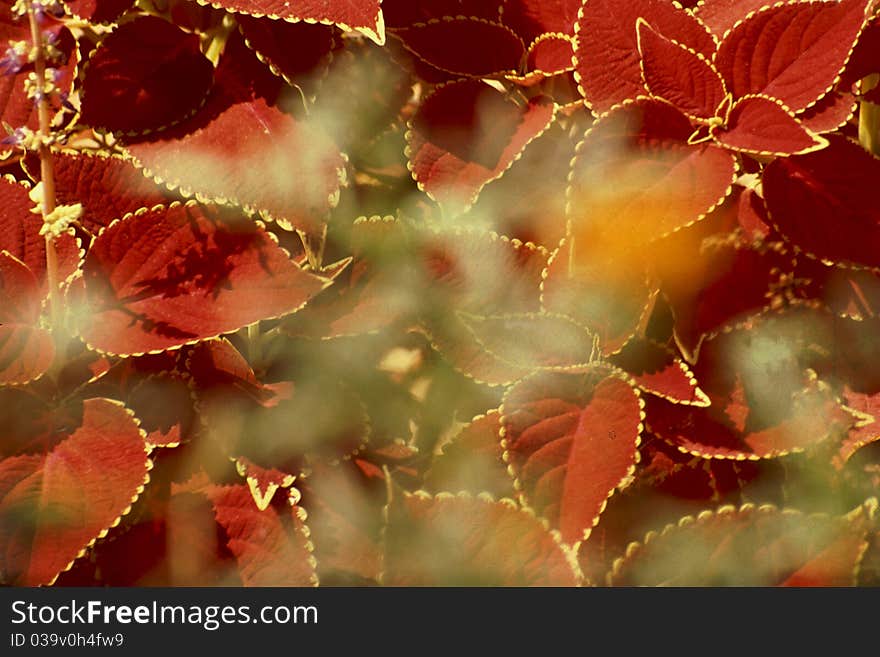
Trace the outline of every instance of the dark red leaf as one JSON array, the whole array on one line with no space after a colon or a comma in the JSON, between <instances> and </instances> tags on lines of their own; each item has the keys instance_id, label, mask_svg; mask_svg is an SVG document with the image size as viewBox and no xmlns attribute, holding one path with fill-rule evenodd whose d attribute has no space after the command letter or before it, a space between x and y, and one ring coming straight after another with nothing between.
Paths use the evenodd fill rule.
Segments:
<instances>
[{"instance_id":1,"label":"dark red leaf","mask_svg":"<svg viewBox=\"0 0 880 657\"><path fill-rule=\"evenodd\" d=\"M64 0L63 3L72 14L84 20L99 23L104 23L111 22L115 20L126 11L134 6L136 0Z\"/></svg>"},{"instance_id":2,"label":"dark red leaf","mask_svg":"<svg viewBox=\"0 0 880 657\"><path fill-rule=\"evenodd\" d=\"M203 108L190 119L170 129L137 139L129 138L124 143L136 166L144 169L144 173L185 196L238 205L261 213L264 218L278 221L286 228L315 229L336 202L344 176L344 159L334 143L313 123L297 120L273 105L281 81L270 73L243 44L239 38L230 37L217 71L217 81Z\"/></svg>"},{"instance_id":3,"label":"dark red leaf","mask_svg":"<svg viewBox=\"0 0 880 657\"><path fill-rule=\"evenodd\" d=\"M572 36L582 0L506 0L503 6L502 21L520 35L528 45L540 37L552 33Z\"/></svg>"},{"instance_id":4,"label":"dark red leaf","mask_svg":"<svg viewBox=\"0 0 880 657\"><path fill-rule=\"evenodd\" d=\"M164 350L232 331L263 319L284 315L298 310L327 284L327 280L301 270L263 229L233 213L191 204L167 206L134 215L105 229L90 249L84 267L86 309L80 328L81 337L94 348L110 353L127 354Z\"/></svg>"},{"instance_id":5,"label":"dark red leaf","mask_svg":"<svg viewBox=\"0 0 880 657\"><path fill-rule=\"evenodd\" d=\"M82 92L82 119L93 126L123 133L137 133L164 128L185 118L196 111L208 95L213 79L213 66L200 52L198 36L184 31L159 17L145 16L116 28L101 44L88 61Z\"/></svg>"},{"instance_id":6,"label":"dark red leaf","mask_svg":"<svg viewBox=\"0 0 880 657\"><path fill-rule=\"evenodd\" d=\"M861 32L867 22L872 0L843 0L839 2L794 2L768 7L753 14L726 34L719 47L714 61L735 98L753 94L767 95L781 101L792 111L799 112L819 101L839 79Z\"/></svg>"},{"instance_id":7,"label":"dark red leaf","mask_svg":"<svg viewBox=\"0 0 880 657\"><path fill-rule=\"evenodd\" d=\"M855 143L838 136L828 136L829 148L802 156L775 160L766 167L763 178L764 195L773 225L789 240L801 250L821 260L856 267L880 267L880 208L874 199L876 187L880 178L880 162Z\"/></svg>"},{"instance_id":8,"label":"dark red leaf","mask_svg":"<svg viewBox=\"0 0 880 657\"><path fill-rule=\"evenodd\" d=\"M832 132L844 126L854 115L857 104L857 100L851 92L832 91L824 97L816 104L804 111L797 117L803 126L814 133Z\"/></svg>"},{"instance_id":9,"label":"dark red leaf","mask_svg":"<svg viewBox=\"0 0 880 657\"><path fill-rule=\"evenodd\" d=\"M228 11L259 17L265 16L271 19L281 19L291 22L304 21L310 23L332 24L347 30L357 30L378 44L383 45L385 41L385 26L381 6L381 0L212 0L211 5Z\"/></svg>"},{"instance_id":10,"label":"dark red leaf","mask_svg":"<svg viewBox=\"0 0 880 657\"><path fill-rule=\"evenodd\" d=\"M715 116L727 94L723 81L709 59L688 47L667 38L653 29L646 21L640 18L637 28L641 70L646 87L651 95L666 100L688 116L699 119L708 119Z\"/></svg>"},{"instance_id":11,"label":"dark red leaf","mask_svg":"<svg viewBox=\"0 0 880 657\"><path fill-rule=\"evenodd\" d=\"M613 493L628 486L638 458L638 447L642 429L640 396L633 387L609 368L598 366L584 374L539 373L520 381L507 392L501 409L505 458L516 475L523 502L549 520L552 526L559 528L563 540L570 545L587 539Z\"/></svg>"},{"instance_id":12,"label":"dark red leaf","mask_svg":"<svg viewBox=\"0 0 880 657\"><path fill-rule=\"evenodd\" d=\"M574 586L579 582L566 550L540 520L507 500L498 502L462 495L441 494L435 497L420 493L415 495L405 494L400 501L392 502L385 535L386 544L384 584L394 586Z\"/></svg>"},{"instance_id":13,"label":"dark red leaf","mask_svg":"<svg viewBox=\"0 0 880 657\"><path fill-rule=\"evenodd\" d=\"M782 511L769 505L757 507L750 504L737 508L729 506L682 519L678 524L668 526L658 533L653 531L640 543L630 544L625 555L616 561L608 583L614 586L854 586L857 568L867 544L866 536L874 511L875 501L844 517L810 516L791 510Z\"/></svg>"},{"instance_id":14,"label":"dark red leaf","mask_svg":"<svg viewBox=\"0 0 880 657\"><path fill-rule=\"evenodd\" d=\"M773 98L761 96L746 96L735 101L727 114L725 125L711 127L710 133L715 141L726 148L759 156L783 156L806 153L824 148L827 142L804 127L788 108Z\"/></svg>"},{"instance_id":15,"label":"dark red leaf","mask_svg":"<svg viewBox=\"0 0 880 657\"><path fill-rule=\"evenodd\" d=\"M708 30L683 8L665 0L589 0L583 4L578 18L575 51L576 76L582 93L591 109L597 113L604 113L616 104L645 93L639 63L636 23L640 17L662 34L708 57L715 51L715 44Z\"/></svg>"},{"instance_id":16,"label":"dark red leaf","mask_svg":"<svg viewBox=\"0 0 880 657\"><path fill-rule=\"evenodd\" d=\"M247 586L315 586L318 582L315 572L316 564L312 554L313 549L305 522L306 514L301 507L293 506L289 519L274 508L258 509L246 485L229 486L208 488L207 495L213 504L217 522L225 530L228 547L236 557L243 584Z\"/></svg>"},{"instance_id":17,"label":"dark red leaf","mask_svg":"<svg viewBox=\"0 0 880 657\"><path fill-rule=\"evenodd\" d=\"M514 498L516 494L511 476L503 459L500 432L500 416L497 410L492 410L484 415L477 416L458 433L443 449L442 453L434 457L425 479L425 486L434 492L451 491L466 491L476 494L487 492L498 498Z\"/></svg>"},{"instance_id":18,"label":"dark red leaf","mask_svg":"<svg viewBox=\"0 0 880 657\"><path fill-rule=\"evenodd\" d=\"M454 82L437 88L423 103L412 121L408 139L409 160L413 176L423 190L440 203L455 206L470 206L476 199L483 186L501 176L511 165L531 141L545 131L554 119L556 107L544 97L537 97L521 108L500 92L479 80Z\"/></svg>"},{"instance_id":19,"label":"dark red leaf","mask_svg":"<svg viewBox=\"0 0 880 657\"><path fill-rule=\"evenodd\" d=\"M660 397L672 402L700 406L709 406L710 400L698 386L698 382L688 366L669 348L645 339L636 339L627 343L620 352L609 359L612 363L632 376L637 386L643 391Z\"/></svg>"},{"instance_id":20,"label":"dark red leaf","mask_svg":"<svg viewBox=\"0 0 880 657\"><path fill-rule=\"evenodd\" d=\"M388 27L409 27L416 23L424 23L434 19L459 16L474 17L492 21L498 21L501 15L501 9L507 0L422 0L416 3L409 0L383 0L382 8Z\"/></svg>"},{"instance_id":21,"label":"dark red leaf","mask_svg":"<svg viewBox=\"0 0 880 657\"><path fill-rule=\"evenodd\" d=\"M524 43L513 31L501 24L473 18L460 17L437 19L396 30L394 33L408 50L424 61L441 70L455 75L485 77L518 72L526 49Z\"/></svg>"},{"instance_id":22,"label":"dark red leaf","mask_svg":"<svg viewBox=\"0 0 880 657\"><path fill-rule=\"evenodd\" d=\"M82 424L61 440L52 451L43 456L16 457L0 461L0 528L0 571L6 584L30 586L51 583L98 539L103 537L130 509L148 480L148 473L152 465L140 430L129 413L120 403L105 399L89 399L84 402Z\"/></svg>"},{"instance_id":23,"label":"dark red leaf","mask_svg":"<svg viewBox=\"0 0 880 657\"><path fill-rule=\"evenodd\" d=\"M179 375L166 372L146 377L133 386L126 398L126 405L133 410L141 423L141 428L147 433L146 443L155 447L174 447L190 438L197 420L194 405L194 395L188 381Z\"/></svg>"},{"instance_id":24,"label":"dark red leaf","mask_svg":"<svg viewBox=\"0 0 880 657\"><path fill-rule=\"evenodd\" d=\"M248 46L256 51L262 59L268 63L276 75L280 75L290 84L308 87L326 74L336 42L336 32L331 26L302 22L292 23L284 21L269 20L242 15L237 18L239 26Z\"/></svg>"},{"instance_id":25,"label":"dark red leaf","mask_svg":"<svg viewBox=\"0 0 880 657\"><path fill-rule=\"evenodd\" d=\"M528 71L539 73L543 75L556 74L573 69L573 43L570 37L564 37L557 34L547 34L539 37L528 49L526 62Z\"/></svg>"}]
</instances>

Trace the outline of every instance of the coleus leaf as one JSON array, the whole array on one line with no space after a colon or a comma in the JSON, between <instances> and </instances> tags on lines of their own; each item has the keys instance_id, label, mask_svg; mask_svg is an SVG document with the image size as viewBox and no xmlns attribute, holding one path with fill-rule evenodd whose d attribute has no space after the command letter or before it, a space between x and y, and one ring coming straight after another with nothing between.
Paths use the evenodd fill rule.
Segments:
<instances>
[{"instance_id":1,"label":"coleus leaf","mask_svg":"<svg viewBox=\"0 0 880 657\"><path fill-rule=\"evenodd\" d=\"M518 72L526 50L522 40L509 28L501 24L480 19L463 17L446 17L395 30L394 35L401 40L405 48L424 61L445 72L461 76L486 77Z\"/></svg>"},{"instance_id":2,"label":"coleus leaf","mask_svg":"<svg viewBox=\"0 0 880 657\"><path fill-rule=\"evenodd\" d=\"M106 535L130 509L149 479L148 474L152 466L142 434L135 419L119 402L96 398L83 401L82 425L64 435L49 454L7 458L0 463L0 569L5 583L28 586L50 584L98 539Z\"/></svg>"},{"instance_id":3,"label":"coleus leaf","mask_svg":"<svg viewBox=\"0 0 880 657\"><path fill-rule=\"evenodd\" d=\"M572 36L574 32L574 27L583 0L505 0L503 7L502 21L523 38L526 43L532 43L541 36L553 33Z\"/></svg>"},{"instance_id":4,"label":"coleus leaf","mask_svg":"<svg viewBox=\"0 0 880 657\"><path fill-rule=\"evenodd\" d=\"M264 229L232 212L188 202L137 213L105 229L92 244L83 268L85 309L79 328L82 339L96 349L110 353L127 354L165 350L232 331L260 320L295 312L327 284L327 280L306 272L296 265Z\"/></svg>"},{"instance_id":5,"label":"coleus leaf","mask_svg":"<svg viewBox=\"0 0 880 657\"><path fill-rule=\"evenodd\" d=\"M749 95L736 99L727 112L725 124L712 126L709 131L715 141L726 148L759 156L785 156L806 153L824 148L828 142L805 127L781 101L761 95Z\"/></svg>"},{"instance_id":6,"label":"coleus leaf","mask_svg":"<svg viewBox=\"0 0 880 657\"><path fill-rule=\"evenodd\" d=\"M792 510L781 510L769 505L757 507L751 504L740 507L727 506L684 519L657 532L652 532L640 543L631 544L624 555L618 559L608 577L608 585L723 586L854 586L856 572L867 545L866 535L871 526L877 500L872 500L844 517L808 515Z\"/></svg>"},{"instance_id":7,"label":"coleus leaf","mask_svg":"<svg viewBox=\"0 0 880 657\"><path fill-rule=\"evenodd\" d=\"M767 316L755 320L737 329L705 341L693 371L712 403L704 408L671 404L656 398L646 398L647 424L651 432L687 453L706 458L719 458L739 460L773 458L803 451L832 437L842 435L852 423L852 417L841 408L829 386L821 381L802 362L810 347L799 347L786 333L809 334L797 316L791 316L790 329L786 324L786 317Z\"/></svg>"},{"instance_id":8,"label":"coleus leaf","mask_svg":"<svg viewBox=\"0 0 880 657\"><path fill-rule=\"evenodd\" d=\"M243 584L249 586L315 586L318 582L315 572L316 563L312 554L313 549L305 521L307 516L303 508L292 505L290 517L271 506L263 510L258 509L246 485L214 486L207 489L206 494L213 504L217 521L226 533L228 546L237 559Z\"/></svg>"},{"instance_id":9,"label":"coleus leaf","mask_svg":"<svg viewBox=\"0 0 880 657\"><path fill-rule=\"evenodd\" d=\"M735 98L756 94L770 96L782 102L796 113L813 105L828 93L840 77L862 30L868 21L872 0L843 0L839 2L794 2L767 7L751 14L727 33L719 45L714 61Z\"/></svg>"},{"instance_id":10,"label":"coleus leaf","mask_svg":"<svg viewBox=\"0 0 880 657\"><path fill-rule=\"evenodd\" d=\"M554 75L573 69L573 42L571 37L554 34L540 35L529 47L526 56L526 68L529 73L536 73L542 76Z\"/></svg>"},{"instance_id":11,"label":"coleus leaf","mask_svg":"<svg viewBox=\"0 0 880 657\"><path fill-rule=\"evenodd\" d=\"M647 89L651 95L668 101L681 111L692 118L707 120L715 115L727 95L723 80L708 58L688 47L667 38L653 29L644 19L639 18L636 25L642 75Z\"/></svg>"},{"instance_id":12,"label":"coleus leaf","mask_svg":"<svg viewBox=\"0 0 880 657\"><path fill-rule=\"evenodd\" d=\"M525 107L520 107L499 91L478 80L462 80L440 86L425 100L412 120L407 135L409 163L413 176L423 191L442 204L465 208L473 204L484 185L500 177L520 155L527 145L546 130L555 117L555 106L545 97L532 98Z\"/></svg>"},{"instance_id":13,"label":"coleus leaf","mask_svg":"<svg viewBox=\"0 0 880 657\"><path fill-rule=\"evenodd\" d=\"M425 478L425 486L434 492L451 491L468 491L474 494L487 491L497 498L516 497L516 492L513 486L513 479L507 471L507 465L504 461L500 438L501 424L499 410L493 409L483 415L477 416L454 437L433 460Z\"/></svg>"},{"instance_id":14,"label":"coleus leaf","mask_svg":"<svg viewBox=\"0 0 880 657\"><path fill-rule=\"evenodd\" d=\"M82 151L52 150L56 199L58 204L83 204L83 214L79 221L86 230L95 234L115 220L138 210L174 201L171 194L143 175L128 159L107 153ZM35 157L26 159L27 170L35 179L40 180L40 161Z\"/></svg>"},{"instance_id":15,"label":"coleus leaf","mask_svg":"<svg viewBox=\"0 0 880 657\"><path fill-rule=\"evenodd\" d=\"M772 223L786 239L808 254L825 262L857 267L880 267L880 211L872 199L877 182L880 178L880 162L859 146L843 137L830 135L828 149L792 158L775 160L766 167L763 178L764 195Z\"/></svg>"},{"instance_id":16,"label":"coleus leaf","mask_svg":"<svg viewBox=\"0 0 880 657\"><path fill-rule=\"evenodd\" d=\"M715 35L720 38L731 28L745 19L751 13L766 7L770 4L764 0L702 0L693 8L693 14Z\"/></svg>"},{"instance_id":17,"label":"coleus leaf","mask_svg":"<svg viewBox=\"0 0 880 657\"><path fill-rule=\"evenodd\" d=\"M115 132L136 133L164 128L181 120L195 112L208 96L213 80L213 65L200 51L198 35L184 31L173 24L155 16L144 16L118 27L104 39L88 61L82 88L82 118L87 124Z\"/></svg>"},{"instance_id":18,"label":"coleus leaf","mask_svg":"<svg viewBox=\"0 0 880 657\"><path fill-rule=\"evenodd\" d=\"M248 46L256 51L262 60L268 63L274 73L283 77L289 84L308 87L309 83L314 83L325 74L332 58L332 53L336 45L336 33L331 26L301 22L274 21L242 15L238 17L239 28Z\"/></svg>"},{"instance_id":19,"label":"coleus leaf","mask_svg":"<svg viewBox=\"0 0 880 657\"><path fill-rule=\"evenodd\" d=\"M642 403L638 392L616 371L605 366L596 366L582 374L538 373L522 380L508 390L501 409L505 458L516 475L522 501L550 521L567 544L577 544L588 538L610 496L629 484L638 459L638 447L642 430Z\"/></svg>"},{"instance_id":20,"label":"coleus leaf","mask_svg":"<svg viewBox=\"0 0 880 657\"><path fill-rule=\"evenodd\" d=\"M423 0L417 3L406 0L383 0L382 8L388 27L407 27L417 23L424 23L433 19L461 16L474 17L492 21L498 21L501 15L503 6L507 0Z\"/></svg>"},{"instance_id":21,"label":"coleus leaf","mask_svg":"<svg viewBox=\"0 0 880 657\"><path fill-rule=\"evenodd\" d=\"M252 211L259 211L264 218L280 222L283 227L313 231L337 200L344 175L344 158L332 141L313 123L297 120L274 105L281 84L244 44L237 32L228 41L216 73L216 82L204 106L191 118L170 129L137 138L126 137L124 145L137 167L144 169L145 174L188 197L234 204Z\"/></svg>"},{"instance_id":22,"label":"coleus leaf","mask_svg":"<svg viewBox=\"0 0 880 657\"><path fill-rule=\"evenodd\" d=\"M346 30L357 30L381 46L385 41L385 27L380 0L212 0L209 4L216 8L260 18L279 19L294 23L301 21L334 25Z\"/></svg>"},{"instance_id":23,"label":"coleus leaf","mask_svg":"<svg viewBox=\"0 0 880 657\"><path fill-rule=\"evenodd\" d=\"M686 143L693 130L687 117L668 103L653 99L640 98L620 105L593 124L578 147L572 166L568 196L571 236L583 244L627 242L631 247L640 243L655 240L702 219L730 193L737 169L734 156L710 144L690 145Z\"/></svg>"},{"instance_id":24,"label":"coleus leaf","mask_svg":"<svg viewBox=\"0 0 880 657\"><path fill-rule=\"evenodd\" d=\"M154 447L175 447L190 438L197 422L194 406L194 394L189 381L180 375L170 372L162 372L145 378L132 386L125 399L127 407L131 408L139 419L146 434L146 443Z\"/></svg>"},{"instance_id":25,"label":"coleus leaf","mask_svg":"<svg viewBox=\"0 0 880 657\"><path fill-rule=\"evenodd\" d=\"M524 369L560 370L580 368L589 365L593 346L593 336L589 331L566 316L542 313L481 316L461 313L461 320L483 348L498 359Z\"/></svg>"},{"instance_id":26,"label":"coleus leaf","mask_svg":"<svg viewBox=\"0 0 880 657\"><path fill-rule=\"evenodd\" d=\"M843 468L858 450L870 444L880 441L880 393L868 394L854 391L847 386L844 390L843 396L847 409L855 415L855 422L841 443L837 453L832 460L833 465L839 470Z\"/></svg>"},{"instance_id":27,"label":"coleus leaf","mask_svg":"<svg viewBox=\"0 0 880 657\"><path fill-rule=\"evenodd\" d=\"M71 14L83 20L90 21L96 23L104 23L111 22L115 20L135 4L135 0L63 0L63 3Z\"/></svg>"},{"instance_id":28,"label":"coleus leaf","mask_svg":"<svg viewBox=\"0 0 880 657\"><path fill-rule=\"evenodd\" d=\"M575 586L579 581L566 550L538 518L507 500L495 501L481 497L445 494L434 496L417 493L404 495L390 504L388 525L385 531L386 550L383 583L393 586L487 585L496 586Z\"/></svg>"},{"instance_id":29,"label":"coleus leaf","mask_svg":"<svg viewBox=\"0 0 880 657\"><path fill-rule=\"evenodd\" d=\"M638 388L644 392L661 397L671 402L699 406L709 406L710 400L698 386L698 382L690 369L676 354L672 349L646 339L635 339L629 341L620 352L610 357L610 362L630 375Z\"/></svg>"},{"instance_id":30,"label":"coleus leaf","mask_svg":"<svg viewBox=\"0 0 880 657\"><path fill-rule=\"evenodd\" d=\"M817 103L803 112L797 117L803 127L817 134L832 132L844 126L854 115L858 102L853 94L845 91L832 91L825 96Z\"/></svg>"},{"instance_id":31,"label":"coleus leaf","mask_svg":"<svg viewBox=\"0 0 880 657\"><path fill-rule=\"evenodd\" d=\"M604 113L620 102L645 93L639 63L636 23L640 17L662 34L708 57L715 51L715 44L708 30L689 13L678 5L665 0L586 0L581 7L576 28L575 61L575 73L581 92L590 108L597 113Z\"/></svg>"}]
</instances>

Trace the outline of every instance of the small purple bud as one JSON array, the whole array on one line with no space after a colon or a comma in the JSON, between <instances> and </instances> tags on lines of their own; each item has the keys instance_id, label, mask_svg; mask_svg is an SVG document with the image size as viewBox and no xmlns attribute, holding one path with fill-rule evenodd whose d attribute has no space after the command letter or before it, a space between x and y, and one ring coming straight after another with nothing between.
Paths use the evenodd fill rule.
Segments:
<instances>
[{"instance_id":1,"label":"small purple bud","mask_svg":"<svg viewBox=\"0 0 880 657\"><path fill-rule=\"evenodd\" d=\"M20 146L23 142L26 134L22 128L18 128L0 140L0 144L7 146Z\"/></svg>"},{"instance_id":2,"label":"small purple bud","mask_svg":"<svg viewBox=\"0 0 880 657\"><path fill-rule=\"evenodd\" d=\"M5 75L14 75L21 71L24 65L23 57L12 47L8 47L0 61L0 72Z\"/></svg>"}]
</instances>

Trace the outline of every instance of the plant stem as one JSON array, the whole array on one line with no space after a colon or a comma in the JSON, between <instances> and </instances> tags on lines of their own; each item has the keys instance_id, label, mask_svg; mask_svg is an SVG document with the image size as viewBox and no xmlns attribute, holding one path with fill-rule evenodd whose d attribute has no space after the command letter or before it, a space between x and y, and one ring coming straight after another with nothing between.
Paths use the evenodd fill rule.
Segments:
<instances>
[{"instance_id":1,"label":"plant stem","mask_svg":"<svg viewBox=\"0 0 880 657\"><path fill-rule=\"evenodd\" d=\"M874 155L880 156L880 106L864 100L860 103L859 116L859 140L863 147ZM861 83L861 93L865 93L874 88L880 83L880 75L874 74L863 79Z\"/></svg>"},{"instance_id":2,"label":"plant stem","mask_svg":"<svg viewBox=\"0 0 880 657\"><path fill-rule=\"evenodd\" d=\"M55 187L53 158L48 144L51 133L51 114L45 91L45 50L42 34L33 4L29 2L27 11L35 56L34 67L37 83L40 87L37 103L40 142L39 153L41 168L41 180L43 188L41 211L43 220L55 210ZM51 234L45 236L46 254L46 268L51 324L53 329L59 329L61 316L57 255L54 240Z\"/></svg>"},{"instance_id":3,"label":"plant stem","mask_svg":"<svg viewBox=\"0 0 880 657\"><path fill-rule=\"evenodd\" d=\"M262 337L259 322L247 326L247 334L248 358L252 369L256 370L262 360Z\"/></svg>"}]
</instances>

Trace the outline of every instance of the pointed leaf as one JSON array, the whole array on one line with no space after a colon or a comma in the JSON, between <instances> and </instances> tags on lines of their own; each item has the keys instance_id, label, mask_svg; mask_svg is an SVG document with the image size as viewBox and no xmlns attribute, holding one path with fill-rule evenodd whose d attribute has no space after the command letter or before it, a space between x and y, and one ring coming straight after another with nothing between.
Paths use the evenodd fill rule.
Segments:
<instances>
[{"instance_id":1,"label":"pointed leaf","mask_svg":"<svg viewBox=\"0 0 880 657\"><path fill-rule=\"evenodd\" d=\"M105 229L91 247L84 266L85 312L79 329L83 339L95 348L110 353L128 354L164 350L229 332L260 320L295 312L326 285L326 280L300 269L263 229L231 213L190 203L160 208L131 216Z\"/></svg>"},{"instance_id":2,"label":"pointed leaf","mask_svg":"<svg viewBox=\"0 0 880 657\"><path fill-rule=\"evenodd\" d=\"M877 183L880 178L880 162L855 143L838 136L828 136L829 147L815 153L772 161L765 170L763 180L764 195L773 225L789 240L801 250L823 261L858 267L880 267L880 209L874 197Z\"/></svg>"},{"instance_id":3,"label":"pointed leaf","mask_svg":"<svg viewBox=\"0 0 880 657\"><path fill-rule=\"evenodd\" d=\"M839 79L861 32L867 22L873 0L843 0L839 2L795 2L768 7L753 14L726 34L719 47L714 62L735 98L753 94L767 95L779 100L794 112L803 110L819 101Z\"/></svg>"},{"instance_id":4,"label":"pointed leaf","mask_svg":"<svg viewBox=\"0 0 880 657\"><path fill-rule=\"evenodd\" d=\"M870 444L880 441L880 393L868 394L856 392L846 386L844 390L844 400L848 409L855 414L856 421L842 442L832 462L838 470L842 469L857 451Z\"/></svg>"},{"instance_id":5,"label":"pointed leaf","mask_svg":"<svg viewBox=\"0 0 880 657\"><path fill-rule=\"evenodd\" d=\"M245 586L313 586L318 584L315 572L316 564L312 554L313 549L305 522L305 512L299 507L294 507L289 518L274 508L258 509L247 486L236 485L221 487L213 486L206 492L214 507L214 512L218 523L225 531L229 548L235 556L238 563L242 581Z\"/></svg>"},{"instance_id":6,"label":"pointed leaf","mask_svg":"<svg viewBox=\"0 0 880 657\"><path fill-rule=\"evenodd\" d=\"M235 460L237 473L246 479L248 487L254 502L260 511L264 511L268 508L279 489L290 488L295 480L295 476L276 469L268 469L260 467L244 457L240 457Z\"/></svg>"},{"instance_id":7,"label":"pointed leaf","mask_svg":"<svg viewBox=\"0 0 880 657\"><path fill-rule=\"evenodd\" d=\"M751 504L740 507L725 506L714 512L705 512L696 517L687 517L659 532L652 532L640 543L630 544L625 555L617 560L609 577L609 584L616 586L852 586L855 582L855 574L867 544L866 537L875 502L845 517L811 516L791 510L782 511L769 505L757 507Z\"/></svg>"},{"instance_id":8,"label":"pointed leaf","mask_svg":"<svg viewBox=\"0 0 880 657\"><path fill-rule=\"evenodd\" d=\"M823 148L828 144L825 139L814 134L803 126L797 118L779 101L763 96L746 96L735 101L727 114L726 124L722 126L713 126L710 132L715 141L729 149L761 156L785 156L810 152Z\"/></svg>"},{"instance_id":9,"label":"pointed leaf","mask_svg":"<svg viewBox=\"0 0 880 657\"><path fill-rule=\"evenodd\" d=\"M484 77L518 72L525 53L523 41L509 28L501 24L479 19L462 17L448 18L436 19L423 23L418 23L410 27L399 29L394 32L406 48L422 60L443 71L457 75L479 77Z\"/></svg>"},{"instance_id":10,"label":"pointed leaf","mask_svg":"<svg viewBox=\"0 0 880 657\"><path fill-rule=\"evenodd\" d=\"M519 156L528 144L547 129L555 115L555 106L544 97L533 98L523 109L509 100L505 95L482 82L474 80L454 82L437 88L422 104L413 120L407 136L410 167L421 189L442 204L467 207L473 203L483 186L501 176Z\"/></svg>"},{"instance_id":11,"label":"pointed leaf","mask_svg":"<svg viewBox=\"0 0 880 657\"><path fill-rule=\"evenodd\" d=\"M672 402L697 406L709 406L710 400L698 386L698 382L689 368L671 349L645 339L629 341L619 353L610 358L610 362L631 375L637 386L643 391L660 397Z\"/></svg>"},{"instance_id":12,"label":"pointed leaf","mask_svg":"<svg viewBox=\"0 0 880 657\"><path fill-rule=\"evenodd\" d=\"M379 0L212 0L211 5L218 8L237 13L273 19L282 19L293 23L301 21L337 25L343 29L359 31L379 45L383 45L385 41L385 27Z\"/></svg>"},{"instance_id":13,"label":"pointed leaf","mask_svg":"<svg viewBox=\"0 0 880 657\"><path fill-rule=\"evenodd\" d=\"M824 97L817 103L803 112L797 117L803 127L817 134L834 131L844 126L854 115L858 102L856 98L852 93L839 91L832 91Z\"/></svg>"},{"instance_id":14,"label":"pointed leaf","mask_svg":"<svg viewBox=\"0 0 880 657\"><path fill-rule=\"evenodd\" d=\"M147 482L151 464L142 435L135 420L120 403L105 399L89 399L84 402L82 423L43 457L22 457L0 461L0 480L5 486L0 504L0 527L0 569L6 584L30 586L50 583L97 539L102 537L127 513ZM20 470L21 458L29 459L30 471ZM8 476L11 468L19 472L10 482Z\"/></svg>"},{"instance_id":15,"label":"pointed leaf","mask_svg":"<svg viewBox=\"0 0 880 657\"><path fill-rule=\"evenodd\" d=\"M523 502L548 519L553 527L558 527L565 542L573 545L587 539L610 497L629 483L637 461L641 430L641 401L637 390L607 367L596 367L585 374L540 373L524 379L509 390L501 407L505 457L516 475Z\"/></svg>"},{"instance_id":16,"label":"pointed leaf","mask_svg":"<svg viewBox=\"0 0 880 657\"><path fill-rule=\"evenodd\" d=\"M597 113L604 113L616 104L643 94L644 86L640 70L636 26L637 19L642 18L662 34L708 57L715 51L715 44L707 29L681 7L665 0L586 0L580 11L576 29L577 37L575 50L576 74L580 89L590 108Z\"/></svg>"},{"instance_id":17,"label":"pointed leaf","mask_svg":"<svg viewBox=\"0 0 880 657\"><path fill-rule=\"evenodd\" d=\"M386 536L384 584L394 586L575 586L577 579L564 549L553 534L537 518L508 501L495 502L479 497L445 495L405 494L400 502L392 502Z\"/></svg>"},{"instance_id":18,"label":"pointed leaf","mask_svg":"<svg viewBox=\"0 0 880 657\"><path fill-rule=\"evenodd\" d=\"M767 0L701 0L693 10L693 14L715 35L720 38L737 23L743 21L751 13L766 7L772 4Z\"/></svg>"},{"instance_id":19,"label":"pointed leaf","mask_svg":"<svg viewBox=\"0 0 880 657\"><path fill-rule=\"evenodd\" d=\"M653 29L648 23L640 19L637 25L641 69L647 90L654 96L666 100L688 116L700 119L708 119L714 117L726 94L723 80L709 60L704 56L688 47L667 38Z\"/></svg>"},{"instance_id":20,"label":"pointed leaf","mask_svg":"<svg viewBox=\"0 0 880 657\"><path fill-rule=\"evenodd\" d=\"M112 131L131 133L159 129L177 122L195 112L208 95L213 79L213 68L209 60L202 55L197 35L186 32L171 23L154 16L145 16L116 28L101 44L88 61L82 92L82 118L87 124Z\"/></svg>"}]
</instances>

